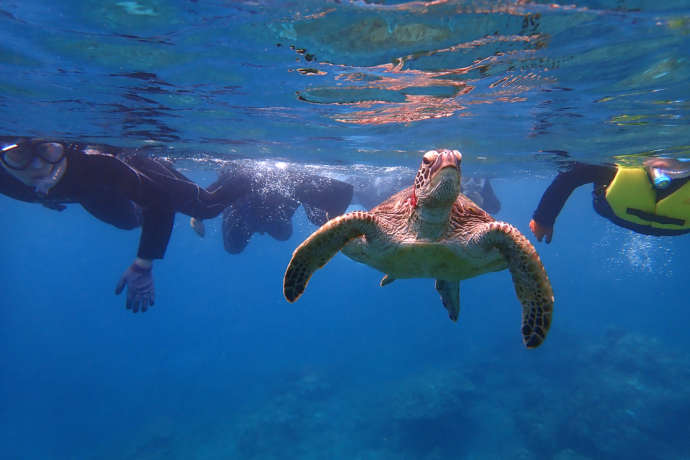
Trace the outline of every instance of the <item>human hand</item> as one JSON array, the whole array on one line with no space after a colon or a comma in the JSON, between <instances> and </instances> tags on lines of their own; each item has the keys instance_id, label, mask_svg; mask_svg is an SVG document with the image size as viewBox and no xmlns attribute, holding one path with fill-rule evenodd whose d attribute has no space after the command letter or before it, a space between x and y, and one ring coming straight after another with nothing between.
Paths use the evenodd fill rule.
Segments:
<instances>
[{"instance_id":1,"label":"human hand","mask_svg":"<svg viewBox=\"0 0 690 460\"><path fill-rule=\"evenodd\" d=\"M123 274L116 287L115 294L119 296L126 284L127 290L126 308L131 309L134 314L139 311L145 312L149 307L154 305L155 292L150 261L144 261L139 264L137 258Z\"/></svg>"},{"instance_id":2,"label":"human hand","mask_svg":"<svg viewBox=\"0 0 690 460\"><path fill-rule=\"evenodd\" d=\"M530 229L540 243L545 236L545 241L548 245L551 242L553 234L553 227L548 227L543 225L532 219L529 224Z\"/></svg>"},{"instance_id":3,"label":"human hand","mask_svg":"<svg viewBox=\"0 0 690 460\"><path fill-rule=\"evenodd\" d=\"M197 234L199 236L203 238L205 235L205 226L202 220L191 217L190 220L190 226Z\"/></svg>"}]
</instances>

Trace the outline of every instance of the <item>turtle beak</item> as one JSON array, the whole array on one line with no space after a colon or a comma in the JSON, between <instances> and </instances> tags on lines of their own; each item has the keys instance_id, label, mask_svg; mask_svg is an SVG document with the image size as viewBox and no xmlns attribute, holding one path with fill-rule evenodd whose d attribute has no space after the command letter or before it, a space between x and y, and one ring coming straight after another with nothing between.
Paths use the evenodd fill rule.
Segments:
<instances>
[{"instance_id":1,"label":"turtle beak","mask_svg":"<svg viewBox=\"0 0 690 460\"><path fill-rule=\"evenodd\" d=\"M432 166L430 171L431 175L440 170L446 168L451 167L455 169L459 169L462 157L461 153L456 150L442 150L439 154L435 162Z\"/></svg>"}]
</instances>

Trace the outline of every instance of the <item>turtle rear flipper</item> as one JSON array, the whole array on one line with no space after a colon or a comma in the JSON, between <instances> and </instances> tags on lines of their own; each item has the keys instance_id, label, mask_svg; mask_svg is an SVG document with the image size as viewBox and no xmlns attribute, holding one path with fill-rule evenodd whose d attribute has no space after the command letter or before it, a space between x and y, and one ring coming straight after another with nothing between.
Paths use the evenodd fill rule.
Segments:
<instances>
[{"instance_id":1,"label":"turtle rear flipper","mask_svg":"<svg viewBox=\"0 0 690 460\"><path fill-rule=\"evenodd\" d=\"M378 230L375 216L369 213L358 211L341 216L329 221L316 231L295 250L284 275L283 290L286 299L290 302L297 300L304 291L309 280L315 271L322 267L352 239L364 235L371 238Z\"/></svg>"},{"instance_id":2,"label":"turtle rear flipper","mask_svg":"<svg viewBox=\"0 0 690 460\"><path fill-rule=\"evenodd\" d=\"M535 348L543 342L550 327L553 309L554 297L550 282L536 250L526 237L514 227L508 223L495 221L481 225L476 236L476 241L482 246L488 249L496 247L506 260L511 273L516 293L522 305L522 328L523 342L527 348Z\"/></svg>"},{"instance_id":3,"label":"turtle rear flipper","mask_svg":"<svg viewBox=\"0 0 690 460\"><path fill-rule=\"evenodd\" d=\"M435 283L435 288L440 294L443 305L448 311L450 319L454 322L458 320L460 307L459 300L459 281L438 280L438 278Z\"/></svg>"}]
</instances>

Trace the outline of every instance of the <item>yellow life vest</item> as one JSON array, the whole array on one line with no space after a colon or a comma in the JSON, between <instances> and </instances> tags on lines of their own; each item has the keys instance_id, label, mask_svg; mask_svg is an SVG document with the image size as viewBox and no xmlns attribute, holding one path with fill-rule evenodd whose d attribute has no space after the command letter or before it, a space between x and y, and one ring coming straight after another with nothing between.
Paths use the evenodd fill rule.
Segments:
<instances>
[{"instance_id":1,"label":"yellow life vest","mask_svg":"<svg viewBox=\"0 0 690 460\"><path fill-rule=\"evenodd\" d=\"M677 190L661 200L656 201L656 193L645 169L641 167L625 167L619 166L616 175L607 188L605 196L615 215L629 222L664 229L690 229L690 180Z\"/></svg>"}]
</instances>

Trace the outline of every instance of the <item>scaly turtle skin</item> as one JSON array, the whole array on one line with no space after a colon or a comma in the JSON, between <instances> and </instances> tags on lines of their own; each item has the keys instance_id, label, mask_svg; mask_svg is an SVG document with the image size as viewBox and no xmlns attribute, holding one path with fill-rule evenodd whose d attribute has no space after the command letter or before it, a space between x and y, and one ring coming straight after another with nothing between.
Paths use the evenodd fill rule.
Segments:
<instances>
[{"instance_id":1,"label":"scaly turtle skin","mask_svg":"<svg viewBox=\"0 0 690 460\"><path fill-rule=\"evenodd\" d=\"M382 287L398 278L432 278L451 319L456 321L459 313L459 281L489 272L510 269L517 296L522 305L522 337L527 348L535 348L543 342L550 327L554 298L550 283L535 248L517 229L508 223L496 221L460 192L460 166L462 155L456 150L432 151L425 154L412 186L394 195L368 212L353 212L330 220L303 242L294 252L284 277L284 295L289 302L294 302L303 293L312 274L325 265L340 249L352 259L370 266L386 274L381 281Z\"/></svg>"}]
</instances>

